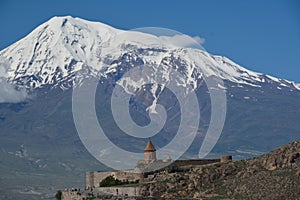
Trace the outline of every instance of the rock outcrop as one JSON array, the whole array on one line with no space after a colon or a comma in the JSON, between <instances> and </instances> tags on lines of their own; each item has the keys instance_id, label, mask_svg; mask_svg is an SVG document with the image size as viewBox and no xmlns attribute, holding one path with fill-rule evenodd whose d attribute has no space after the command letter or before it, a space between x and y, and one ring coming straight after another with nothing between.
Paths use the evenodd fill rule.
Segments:
<instances>
[{"instance_id":1,"label":"rock outcrop","mask_svg":"<svg viewBox=\"0 0 300 200\"><path fill-rule=\"evenodd\" d=\"M246 160L218 163L196 167L192 167L181 172L170 173L163 171L150 176L147 183L143 186L141 191L143 196L152 197L155 199L180 199L184 198L188 199L199 198L236 199L300 199L300 141L296 141L288 144L257 158Z\"/></svg>"}]
</instances>

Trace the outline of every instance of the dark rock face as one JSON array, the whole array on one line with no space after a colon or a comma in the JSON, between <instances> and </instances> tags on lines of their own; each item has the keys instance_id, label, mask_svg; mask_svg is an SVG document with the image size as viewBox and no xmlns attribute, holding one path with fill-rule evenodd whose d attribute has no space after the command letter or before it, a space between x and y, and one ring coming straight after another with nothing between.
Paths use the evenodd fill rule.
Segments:
<instances>
[{"instance_id":1,"label":"dark rock face","mask_svg":"<svg viewBox=\"0 0 300 200\"><path fill-rule=\"evenodd\" d=\"M265 155L260 158L261 163L266 169L271 170L279 169L285 167L289 167L294 168L292 167L297 167L297 161L299 160L300 156L300 150L299 152L300 146L300 142L296 141L273 151L268 154Z\"/></svg>"},{"instance_id":2,"label":"dark rock face","mask_svg":"<svg viewBox=\"0 0 300 200\"><path fill-rule=\"evenodd\" d=\"M191 198L243 199L300 199L300 158L299 154L300 150L300 141L296 141L288 144L257 158L246 160L212 164L199 167L193 167L183 172L170 173L164 172L160 172L150 177L149 182L141 189L144 196L151 196L164 199Z\"/></svg>"}]
</instances>

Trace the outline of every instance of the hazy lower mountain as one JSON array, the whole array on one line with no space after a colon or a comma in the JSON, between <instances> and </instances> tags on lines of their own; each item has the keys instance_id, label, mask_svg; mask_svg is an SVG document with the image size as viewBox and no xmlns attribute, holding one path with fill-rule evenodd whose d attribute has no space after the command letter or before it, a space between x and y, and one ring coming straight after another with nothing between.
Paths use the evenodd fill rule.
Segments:
<instances>
[{"instance_id":1,"label":"hazy lower mountain","mask_svg":"<svg viewBox=\"0 0 300 200\"><path fill-rule=\"evenodd\" d=\"M17 196L26 199L26 195L38 199L53 195L56 189L65 187L80 186L84 184L84 171L108 169L90 155L80 141L74 124L72 112L72 87L80 87L85 79L97 78L99 82L96 94L96 109L99 122L112 141L128 151L141 152L147 141L127 136L117 127L111 112L110 99L114 86L119 85L126 91L132 90L137 91L130 101L130 114L137 124L142 125L149 123L149 115L157 103L163 105L167 111L168 120L162 131L152 140L158 148L162 148L174 138L180 122L180 105L172 92L166 88L153 84L144 85L143 89L138 89L139 85L131 81L118 82L125 73L136 67L150 66L151 73L144 75L151 80L153 75L169 81L173 69L184 78L174 80L178 87L187 88L187 92L195 92L198 98L201 117L198 133L192 145L183 157L197 157L200 148L210 122L211 112L210 90L204 80L208 77L218 77L223 80L224 85L215 85L214 90L226 91L227 101L227 110L225 124L220 138L210 156L229 154L238 159L256 156L282 145L300 138L300 84L251 71L242 67L225 57L212 55L200 49L180 47L171 42L172 36L167 39L140 32L119 30L104 24L70 17L54 17L38 27L23 39L0 51L2 65L0 73L0 86L5 89L0 90L0 132L1 160L0 166L1 176L0 183L1 187L0 192L7 199L13 199ZM12 191L15 196L10 198Z\"/></svg>"}]
</instances>

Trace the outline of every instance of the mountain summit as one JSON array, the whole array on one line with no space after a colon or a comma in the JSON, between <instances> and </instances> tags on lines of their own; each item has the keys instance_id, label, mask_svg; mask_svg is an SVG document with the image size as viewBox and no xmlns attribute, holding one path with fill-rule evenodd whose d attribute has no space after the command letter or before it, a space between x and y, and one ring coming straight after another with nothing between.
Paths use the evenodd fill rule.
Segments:
<instances>
[{"instance_id":1,"label":"mountain summit","mask_svg":"<svg viewBox=\"0 0 300 200\"><path fill-rule=\"evenodd\" d=\"M100 74L104 76L108 73L118 70L115 61L123 56L129 56L145 63L172 65L171 61L174 60L178 61L185 65L184 73L189 84L197 85L197 80L203 76L207 77L213 75L226 80L239 84L244 84L259 87L266 82L274 82L279 88L286 87L293 89L300 89L300 85L289 81L253 72L242 67L225 57L212 55L200 49L186 48L176 45L177 36L157 36L145 33L134 31L126 31L117 29L99 22L92 22L77 18L67 17L53 17L48 21L39 26L24 38L8 47L0 52L0 58L9 62L9 67L5 75L8 80L31 89L43 87L45 85L58 85L63 88L74 84L74 77L84 71L89 70L90 75Z\"/></svg>"}]
</instances>

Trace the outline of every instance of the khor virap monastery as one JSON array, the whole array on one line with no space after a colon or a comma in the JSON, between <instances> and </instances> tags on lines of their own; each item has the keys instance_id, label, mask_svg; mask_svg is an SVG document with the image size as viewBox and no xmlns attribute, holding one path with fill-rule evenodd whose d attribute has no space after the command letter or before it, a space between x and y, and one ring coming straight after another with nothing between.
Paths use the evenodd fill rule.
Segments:
<instances>
[{"instance_id":1,"label":"khor virap monastery","mask_svg":"<svg viewBox=\"0 0 300 200\"><path fill-rule=\"evenodd\" d=\"M100 182L109 176L113 176L116 180L117 179L121 181L134 182L141 182L147 179L147 176L151 175L151 172L159 170L163 170L170 165L180 167L187 167L195 165L202 165L214 163L219 162L225 162L233 158L230 156L224 156L219 159L210 159L188 160L179 160L173 161L169 156L163 160L157 160L156 153L156 149L150 139L144 149L144 160L139 160L135 168L131 170L118 171L104 172L86 172L86 188L92 188L99 187Z\"/></svg>"}]
</instances>

